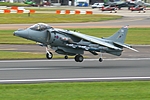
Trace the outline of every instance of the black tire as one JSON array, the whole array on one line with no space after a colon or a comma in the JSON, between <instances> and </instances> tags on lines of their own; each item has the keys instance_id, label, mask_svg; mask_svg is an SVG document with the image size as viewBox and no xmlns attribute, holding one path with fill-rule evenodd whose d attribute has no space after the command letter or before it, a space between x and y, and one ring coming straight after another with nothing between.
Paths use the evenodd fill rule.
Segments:
<instances>
[{"instance_id":1,"label":"black tire","mask_svg":"<svg viewBox=\"0 0 150 100\"><path fill-rule=\"evenodd\" d=\"M53 55L50 51L49 53L46 53L46 58L48 59L52 59Z\"/></svg>"},{"instance_id":2,"label":"black tire","mask_svg":"<svg viewBox=\"0 0 150 100\"><path fill-rule=\"evenodd\" d=\"M104 60L101 58L99 58L99 62L102 62Z\"/></svg>"},{"instance_id":3,"label":"black tire","mask_svg":"<svg viewBox=\"0 0 150 100\"><path fill-rule=\"evenodd\" d=\"M80 62L78 60L78 55L76 55L74 59L75 59L76 62Z\"/></svg>"},{"instance_id":4,"label":"black tire","mask_svg":"<svg viewBox=\"0 0 150 100\"><path fill-rule=\"evenodd\" d=\"M76 55L75 57L75 61L78 62L82 62L84 58L83 57L82 55Z\"/></svg>"},{"instance_id":5,"label":"black tire","mask_svg":"<svg viewBox=\"0 0 150 100\"><path fill-rule=\"evenodd\" d=\"M63 58L68 59L68 56L67 55Z\"/></svg>"}]
</instances>

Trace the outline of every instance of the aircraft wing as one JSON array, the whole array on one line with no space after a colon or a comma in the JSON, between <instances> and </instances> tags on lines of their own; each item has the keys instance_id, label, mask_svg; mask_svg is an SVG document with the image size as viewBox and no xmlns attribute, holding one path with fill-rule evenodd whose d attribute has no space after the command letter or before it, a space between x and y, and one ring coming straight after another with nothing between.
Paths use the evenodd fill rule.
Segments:
<instances>
[{"instance_id":1,"label":"aircraft wing","mask_svg":"<svg viewBox=\"0 0 150 100\"><path fill-rule=\"evenodd\" d=\"M99 40L96 38L95 37L83 34L77 32L65 30L58 29L58 31L65 33L64 32L67 34L71 34L72 35L80 38L88 41L91 42L104 46L112 49L119 50L123 50L113 45L103 41Z\"/></svg>"},{"instance_id":2,"label":"aircraft wing","mask_svg":"<svg viewBox=\"0 0 150 100\"><path fill-rule=\"evenodd\" d=\"M139 52L139 51L129 46L118 42L113 42L118 45L129 49L134 51Z\"/></svg>"}]
</instances>

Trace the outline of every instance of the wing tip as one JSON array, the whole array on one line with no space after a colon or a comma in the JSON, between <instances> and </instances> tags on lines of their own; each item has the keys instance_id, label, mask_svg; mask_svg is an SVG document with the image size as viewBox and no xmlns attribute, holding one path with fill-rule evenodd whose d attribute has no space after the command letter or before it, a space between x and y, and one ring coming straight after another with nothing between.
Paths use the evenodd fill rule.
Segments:
<instances>
[{"instance_id":1,"label":"wing tip","mask_svg":"<svg viewBox=\"0 0 150 100\"><path fill-rule=\"evenodd\" d=\"M139 51L133 48L130 49L134 51L136 52L140 52Z\"/></svg>"}]
</instances>

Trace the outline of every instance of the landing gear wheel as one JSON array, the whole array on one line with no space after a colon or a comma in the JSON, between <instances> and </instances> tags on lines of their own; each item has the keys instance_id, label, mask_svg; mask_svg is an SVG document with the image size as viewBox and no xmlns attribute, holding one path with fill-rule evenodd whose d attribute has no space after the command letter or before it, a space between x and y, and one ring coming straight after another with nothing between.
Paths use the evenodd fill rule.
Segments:
<instances>
[{"instance_id":1,"label":"landing gear wheel","mask_svg":"<svg viewBox=\"0 0 150 100\"><path fill-rule=\"evenodd\" d=\"M52 59L53 55L51 52L47 52L49 53L46 53L46 58L48 59Z\"/></svg>"},{"instance_id":2,"label":"landing gear wheel","mask_svg":"<svg viewBox=\"0 0 150 100\"><path fill-rule=\"evenodd\" d=\"M99 58L99 62L102 62L104 60L101 58Z\"/></svg>"},{"instance_id":3,"label":"landing gear wheel","mask_svg":"<svg viewBox=\"0 0 150 100\"><path fill-rule=\"evenodd\" d=\"M76 55L75 57L75 61L78 62L82 62L84 58L83 57L82 55Z\"/></svg>"},{"instance_id":4,"label":"landing gear wheel","mask_svg":"<svg viewBox=\"0 0 150 100\"><path fill-rule=\"evenodd\" d=\"M74 59L75 59L76 62L78 62L78 58L77 60L78 56L77 54Z\"/></svg>"},{"instance_id":5,"label":"landing gear wheel","mask_svg":"<svg viewBox=\"0 0 150 100\"><path fill-rule=\"evenodd\" d=\"M68 56L67 55L63 58L68 59Z\"/></svg>"}]
</instances>

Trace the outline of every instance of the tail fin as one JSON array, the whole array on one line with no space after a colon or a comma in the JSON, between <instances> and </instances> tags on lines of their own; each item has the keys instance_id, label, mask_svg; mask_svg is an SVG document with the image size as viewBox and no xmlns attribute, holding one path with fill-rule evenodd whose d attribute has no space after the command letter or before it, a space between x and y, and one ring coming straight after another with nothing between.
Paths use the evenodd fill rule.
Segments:
<instances>
[{"instance_id":1,"label":"tail fin","mask_svg":"<svg viewBox=\"0 0 150 100\"><path fill-rule=\"evenodd\" d=\"M112 40L114 42L124 43L126 38L126 36L128 29L128 25L127 25L123 27L119 30L113 35L109 37L108 37L105 39Z\"/></svg>"}]
</instances>

